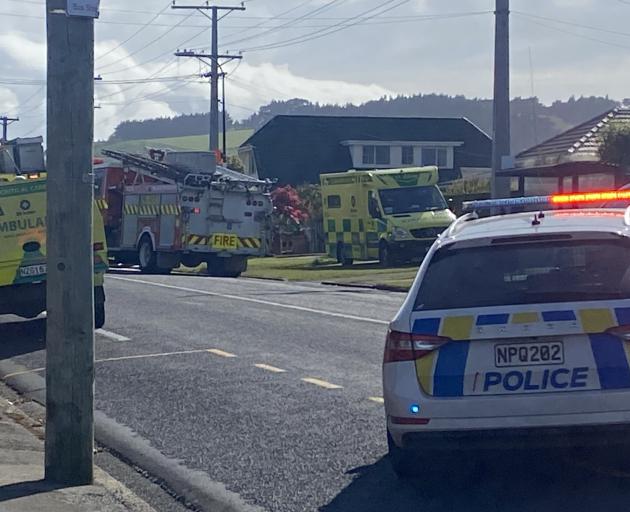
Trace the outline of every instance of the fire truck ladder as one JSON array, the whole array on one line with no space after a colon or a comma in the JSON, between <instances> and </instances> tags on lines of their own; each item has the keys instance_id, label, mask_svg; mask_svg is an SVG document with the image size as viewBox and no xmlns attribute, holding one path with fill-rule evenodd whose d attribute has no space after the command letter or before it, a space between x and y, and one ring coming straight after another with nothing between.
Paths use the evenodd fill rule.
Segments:
<instances>
[{"instance_id":1,"label":"fire truck ladder","mask_svg":"<svg viewBox=\"0 0 630 512\"><path fill-rule=\"evenodd\" d=\"M149 172L151 176L158 178L166 178L175 182L184 182L186 177L191 174L191 170L181 166L176 166L164 163L132 153L104 149L100 152L106 156L119 160L123 163Z\"/></svg>"}]
</instances>

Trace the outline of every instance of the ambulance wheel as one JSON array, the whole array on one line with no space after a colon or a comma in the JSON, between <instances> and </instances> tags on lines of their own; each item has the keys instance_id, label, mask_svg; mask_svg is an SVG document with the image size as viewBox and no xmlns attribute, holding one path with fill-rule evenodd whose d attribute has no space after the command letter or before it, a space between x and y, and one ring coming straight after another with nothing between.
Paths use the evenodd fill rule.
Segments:
<instances>
[{"instance_id":1,"label":"ambulance wheel","mask_svg":"<svg viewBox=\"0 0 630 512\"><path fill-rule=\"evenodd\" d=\"M99 329L103 327L105 323L105 303L96 303L95 306L94 316L95 324L95 329Z\"/></svg>"},{"instance_id":2,"label":"ambulance wheel","mask_svg":"<svg viewBox=\"0 0 630 512\"><path fill-rule=\"evenodd\" d=\"M337 258L337 262L344 266L351 266L353 263L353 258L347 257L346 252L345 243L339 242L337 246L337 252L336 256Z\"/></svg>"},{"instance_id":3,"label":"ambulance wheel","mask_svg":"<svg viewBox=\"0 0 630 512\"><path fill-rule=\"evenodd\" d=\"M156 260L157 262L157 256L153 248L151 240L148 236L144 236L141 240L138 249L138 258L140 269L143 273L153 273L157 271Z\"/></svg>"},{"instance_id":4,"label":"ambulance wheel","mask_svg":"<svg viewBox=\"0 0 630 512\"><path fill-rule=\"evenodd\" d=\"M395 444L388 430L387 434L388 452L388 458L394 472L399 479L408 479L418 475L417 457L415 453L402 449Z\"/></svg>"}]
</instances>

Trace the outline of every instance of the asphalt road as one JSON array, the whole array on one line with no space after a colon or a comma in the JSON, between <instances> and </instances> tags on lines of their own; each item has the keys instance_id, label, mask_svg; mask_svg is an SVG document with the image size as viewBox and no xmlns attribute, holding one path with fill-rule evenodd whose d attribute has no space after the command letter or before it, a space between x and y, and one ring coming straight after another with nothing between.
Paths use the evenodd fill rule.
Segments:
<instances>
[{"instance_id":1,"label":"asphalt road","mask_svg":"<svg viewBox=\"0 0 630 512\"><path fill-rule=\"evenodd\" d=\"M380 372L386 324L402 302L404 295L367 290L253 280L235 280L190 276L145 276L133 273L120 273L107 276L107 331L97 336L97 408L135 431L168 457L182 461L189 469L201 470L251 503L272 511L372 512L406 510L439 511L513 511L625 509L630 499L630 463L626 475L606 457L587 454L508 454L498 457L485 456L473 474L437 461L417 481L398 483L387 463ZM18 322L0 319L0 359L9 358L30 368L41 368L45 364L43 322Z\"/></svg>"}]
</instances>

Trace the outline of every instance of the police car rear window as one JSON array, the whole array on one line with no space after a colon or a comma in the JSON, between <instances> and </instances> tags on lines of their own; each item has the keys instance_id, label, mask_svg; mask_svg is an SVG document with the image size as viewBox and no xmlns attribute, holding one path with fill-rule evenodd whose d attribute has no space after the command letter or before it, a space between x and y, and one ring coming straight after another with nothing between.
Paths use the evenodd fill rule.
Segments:
<instances>
[{"instance_id":1,"label":"police car rear window","mask_svg":"<svg viewBox=\"0 0 630 512\"><path fill-rule=\"evenodd\" d=\"M422 281L415 303L415 310L451 309L544 303L622 299L630 298L630 243L627 239L595 240L549 241L536 243L460 248L456 246L442 248L434 256Z\"/></svg>"}]
</instances>

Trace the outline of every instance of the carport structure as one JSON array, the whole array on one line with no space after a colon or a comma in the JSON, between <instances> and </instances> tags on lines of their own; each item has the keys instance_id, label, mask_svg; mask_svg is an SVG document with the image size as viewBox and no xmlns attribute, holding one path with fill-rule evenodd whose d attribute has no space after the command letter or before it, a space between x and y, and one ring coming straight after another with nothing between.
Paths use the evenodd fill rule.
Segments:
<instances>
[{"instance_id":1,"label":"carport structure","mask_svg":"<svg viewBox=\"0 0 630 512\"><path fill-rule=\"evenodd\" d=\"M630 171L626 168L601 161L599 149L602 143L602 133L609 126L624 124L630 125L630 107L619 107L577 126L517 155L512 168L501 170L500 174L506 177L517 178L519 196L532 194L532 189L544 182L546 186L545 192L574 192L587 190L599 187L618 188L630 181ZM539 189L537 193L544 191Z\"/></svg>"}]
</instances>

